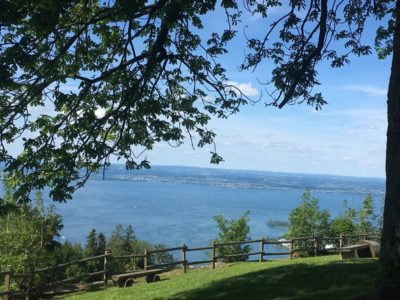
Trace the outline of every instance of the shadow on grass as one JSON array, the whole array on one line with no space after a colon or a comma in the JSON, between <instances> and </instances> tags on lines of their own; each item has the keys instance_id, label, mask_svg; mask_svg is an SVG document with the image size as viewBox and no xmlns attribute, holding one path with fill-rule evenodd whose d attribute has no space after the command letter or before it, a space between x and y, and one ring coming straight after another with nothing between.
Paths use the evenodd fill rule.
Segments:
<instances>
[{"instance_id":1,"label":"shadow on grass","mask_svg":"<svg viewBox=\"0 0 400 300\"><path fill-rule=\"evenodd\" d=\"M284 299L365 299L367 294L372 295L378 266L378 261L369 259L349 262L334 262L322 265L314 265L302 263L298 263L291 265L267 268L256 272L247 273L242 275L213 282L207 286L174 295L172 299Z\"/></svg>"}]
</instances>

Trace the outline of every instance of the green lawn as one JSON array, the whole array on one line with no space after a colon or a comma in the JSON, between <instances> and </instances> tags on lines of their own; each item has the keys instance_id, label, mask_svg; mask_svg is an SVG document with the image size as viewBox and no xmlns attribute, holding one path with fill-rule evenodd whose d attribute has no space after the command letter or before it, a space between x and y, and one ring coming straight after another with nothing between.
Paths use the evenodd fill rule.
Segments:
<instances>
[{"instance_id":1,"label":"green lawn","mask_svg":"<svg viewBox=\"0 0 400 300\"><path fill-rule=\"evenodd\" d=\"M357 298L364 299L363 295L370 295L373 291L374 285L372 281L376 276L378 261L373 259L348 260L342 261L339 256L324 256L326 257L309 258L259 263L255 262L237 263L221 266L214 270L208 268L191 270L185 275L179 275L163 276L160 282L148 284L137 284L127 288L109 288L105 291L89 292L74 295L67 298L68 300L89 299L186 299L304 299L352 299Z\"/></svg>"}]
</instances>

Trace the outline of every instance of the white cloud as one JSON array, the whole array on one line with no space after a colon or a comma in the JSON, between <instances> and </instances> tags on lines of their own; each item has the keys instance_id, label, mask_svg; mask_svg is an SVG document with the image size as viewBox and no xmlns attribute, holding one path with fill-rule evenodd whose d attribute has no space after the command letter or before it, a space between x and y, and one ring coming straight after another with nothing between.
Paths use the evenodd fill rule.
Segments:
<instances>
[{"instance_id":1,"label":"white cloud","mask_svg":"<svg viewBox=\"0 0 400 300\"><path fill-rule=\"evenodd\" d=\"M346 85L341 87L342 90L346 90L350 91L359 92L366 94L370 96L386 96L387 92L387 90L388 89L379 87L372 85Z\"/></svg>"},{"instance_id":2,"label":"white cloud","mask_svg":"<svg viewBox=\"0 0 400 300\"><path fill-rule=\"evenodd\" d=\"M258 96L259 94L258 90L252 86L253 85L249 82L250 83L240 83L233 81L229 81L225 84L234 86L238 89L245 95L249 97L252 96Z\"/></svg>"}]
</instances>

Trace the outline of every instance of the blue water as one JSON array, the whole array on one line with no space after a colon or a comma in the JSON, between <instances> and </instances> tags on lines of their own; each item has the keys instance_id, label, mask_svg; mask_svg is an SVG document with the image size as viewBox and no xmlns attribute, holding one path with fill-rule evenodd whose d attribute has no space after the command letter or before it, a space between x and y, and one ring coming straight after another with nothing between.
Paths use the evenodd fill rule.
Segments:
<instances>
[{"instance_id":1,"label":"blue water","mask_svg":"<svg viewBox=\"0 0 400 300\"><path fill-rule=\"evenodd\" d=\"M358 208L366 194L372 192L378 212L384 196L384 179L278 173L253 171L240 171L179 167L154 167L150 170L132 171L125 171L123 167L117 165L107 170L104 181L101 175L96 175L81 189L76 192L72 200L65 203L56 204L57 210L64 218L63 238L74 243L84 243L86 235L93 228L109 236L116 224L132 225L137 238L146 240L152 243L160 243L170 246L177 246L184 243L189 246L205 246L217 237L217 228L212 216L222 214L230 218L239 216L246 210L250 211L251 238L257 239L263 237L280 237L287 229L280 227L271 228L266 225L266 220L287 220L290 210L297 206L305 188L309 188L314 196L319 197L321 209L330 209L332 217L342 212L344 198L348 200L351 206ZM207 254L191 253L190 259L203 259Z\"/></svg>"}]
</instances>

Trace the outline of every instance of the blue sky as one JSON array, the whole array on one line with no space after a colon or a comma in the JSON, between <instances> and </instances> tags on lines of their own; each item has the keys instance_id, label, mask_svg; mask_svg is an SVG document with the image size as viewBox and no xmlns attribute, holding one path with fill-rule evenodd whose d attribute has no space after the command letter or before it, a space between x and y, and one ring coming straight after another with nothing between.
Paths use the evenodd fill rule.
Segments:
<instances>
[{"instance_id":1,"label":"blue sky","mask_svg":"<svg viewBox=\"0 0 400 300\"><path fill-rule=\"evenodd\" d=\"M153 165L178 165L235 169L246 169L291 172L330 174L353 176L384 177L386 130L386 96L390 67L390 59L379 61L374 53L370 56L352 59L351 64L340 69L333 69L326 65L319 65L319 79L322 84L319 88L329 102L321 111L317 111L306 105L285 106L282 110L264 105L266 98L255 104L243 107L239 113L226 120L213 119L208 126L217 133L216 143L218 153L223 156L224 162L217 166L209 165L211 147L192 149L189 139L180 148L173 148L164 143L156 145L153 151L144 154ZM269 78L274 65L265 61L253 72L238 72L238 66L243 60L246 49L243 31L239 31L237 38L229 44L229 53L220 60L227 69L229 79L251 98L258 99L261 94L266 96L265 86L260 85L259 81L266 82ZM262 36L267 26L265 20L246 14L244 23L248 25L246 33L251 36ZM205 17L204 24L208 31L218 31L226 26L224 13L219 11ZM364 39L372 44L374 37L374 27L368 26ZM283 9L273 9L271 18L279 16ZM45 114L49 107L36 111ZM15 151L19 145L13 145ZM70 89L77 89L71 84Z\"/></svg>"},{"instance_id":2,"label":"blue sky","mask_svg":"<svg viewBox=\"0 0 400 300\"><path fill-rule=\"evenodd\" d=\"M378 60L375 52L370 56L352 59L351 64L339 69L333 69L326 65L320 65L319 69L320 89L329 103L319 112L306 105L285 106L282 110L271 107L265 107L264 101L243 107L240 113L231 117L227 120L213 120L210 127L218 134L216 141L218 153L226 160L217 167L221 168L265 170L291 172L332 174L354 176L384 177L386 130L386 96L390 66L390 60ZM260 65L255 72L239 72L237 67L242 61L246 50L243 32L239 32L237 37L229 46L230 53L221 60L227 68L230 80L236 82L243 91L256 99L262 92L265 97L265 86L259 85L258 80L267 81L273 66L267 62ZM211 147L193 150L188 142L177 149L160 143L152 152L146 154L153 164L166 165L182 165L210 167L209 162ZM266 20L246 15L247 34L261 36L266 28ZM224 26L224 16L218 11L206 18L205 27L218 30ZM373 45L374 35L374 27L369 25L363 39ZM277 17L283 9L277 9L269 16Z\"/></svg>"}]
</instances>

